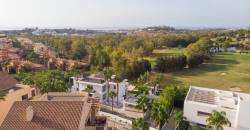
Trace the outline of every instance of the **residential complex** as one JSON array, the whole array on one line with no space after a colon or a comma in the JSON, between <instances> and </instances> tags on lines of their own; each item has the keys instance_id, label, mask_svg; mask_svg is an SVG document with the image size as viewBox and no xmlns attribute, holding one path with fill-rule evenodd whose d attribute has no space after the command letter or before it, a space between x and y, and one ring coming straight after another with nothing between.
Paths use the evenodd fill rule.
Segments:
<instances>
[{"instance_id":1,"label":"residential complex","mask_svg":"<svg viewBox=\"0 0 250 130\"><path fill-rule=\"evenodd\" d=\"M42 54L45 52L49 51L49 48L45 45L42 43L34 43L33 47L34 45L33 50L34 52L41 55Z\"/></svg>"},{"instance_id":2,"label":"residential complex","mask_svg":"<svg viewBox=\"0 0 250 130\"><path fill-rule=\"evenodd\" d=\"M249 130L250 128L250 119L249 121L250 113L248 112L250 109L250 94L235 92L219 90L206 88L203 88L191 86L186 97L184 104L184 118L192 125L196 125L200 126L205 127L208 125L206 121L208 117L212 114L213 111L222 111L226 112L226 116L230 122L232 124L230 125L225 127L226 130Z\"/></svg>"},{"instance_id":3,"label":"residential complex","mask_svg":"<svg viewBox=\"0 0 250 130\"><path fill-rule=\"evenodd\" d=\"M117 93L117 97L115 99L116 102L118 100L119 103L121 103L124 101L124 97L126 94L128 84L127 80L123 80L122 82L117 83L113 81L110 81L109 83L104 80L104 78L96 76L92 75L94 76L86 76L74 77L70 78L73 80L73 85L71 89L71 92L80 92L85 90L88 85L92 86L94 91L93 96L99 98L101 103L106 103L112 98L108 99L108 91L110 92L112 91L116 93Z\"/></svg>"},{"instance_id":4,"label":"residential complex","mask_svg":"<svg viewBox=\"0 0 250 130\"><path fill-rule=\"evenodd\" d=\"M5 72L0 72L0 83L1 83L0 87L0 91L6 93L6 95L5 100L1 101L0 102L0 126L6 116L12 105L15 101L25 101L31 99L35 96L36 96L36 91L35 89L30 87L30 86L18 84L16 84L17 82L13 77Z\"/></svg>"},{"instance_id":5,"label":"residential complex","mask_svg":"<svg viewBox=\"0 0 250 130\"><path fill-rule=\"evenodd\" d=\"M32 50L34 45L32 40L28 39L30 38L18 37L17 39L20 43L23 48L27 50Z\"/></svg>"},{"instance_id":6,"label":"residential complex","mask_svg":"<svg viewBox=\"0 0 250 130\"><path fill-rule=\"evenodd\" d=\"M99 100L89 97L88 98L88 94L84 93L79 94L75 93L74 94L70 93L48 93L36 100L30 101L18 101L14 103L5 119L0 127L1 130L12 130L19 129L17 130L38 129L51 129L70 130L68 129L77 130L107 130L106 116L98 116L97 113L100 107L99 104Z\"/></svg>"},{"instance_id":7,"label":"residential complex","mask_svg":"<svg viewBox=\"0 0 250 130\"><path fill-rule=\"evenodd\" d=\"M0 49L8 48L12 46L12 41L10 39L9 40L5 34L0 34Z\"/></svg>"}]
</instances>

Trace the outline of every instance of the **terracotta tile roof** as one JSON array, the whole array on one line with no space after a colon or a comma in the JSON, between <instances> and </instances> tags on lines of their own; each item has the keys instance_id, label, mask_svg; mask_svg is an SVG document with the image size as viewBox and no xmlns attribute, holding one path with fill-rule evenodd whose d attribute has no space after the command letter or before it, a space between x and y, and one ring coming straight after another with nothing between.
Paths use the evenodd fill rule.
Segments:
<instances>
[{"instance_id":1,"label":"terracotta tile roof","mask_svg":"<svg viewBox=\"0 0 250 130\"><path fill-rule=\"evenodd\" d=\"M2 91L10 89L14 87L15 87L15 86L17 82L14 77L10 75L6 72L4 72L0 71L0 91Z\"/></svg>"},{"instance_id":2,"label":"terracotta tile roof","mask_svg":"<svg viewBox=\"0 0 250 130\"><path fill-rule=\"evenodd\" d=\"M75 130L79 129L84 103L85 102L79 101L52 101L54 102L46 101L18 101L13 104L13 105L1 126L0 125L0 130ZM26 121L26 108L30 106L32 106L34 111L34 115L31 121Z\"/></svg>"}]
</instances>

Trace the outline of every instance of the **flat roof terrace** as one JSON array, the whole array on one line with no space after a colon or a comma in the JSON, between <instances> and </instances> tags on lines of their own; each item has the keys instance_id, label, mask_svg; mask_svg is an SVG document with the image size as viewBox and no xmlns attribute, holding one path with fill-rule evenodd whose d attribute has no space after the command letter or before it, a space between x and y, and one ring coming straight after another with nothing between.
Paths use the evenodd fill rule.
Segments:
<instances>
[{"instance_id":1,"label":"flat roof terrace","mask_svg":"<svg viewBox=\"0 0 250 130\"><path fill-rule=\"evenodd\" d=\"M192 101L199 102L203 103L216 105L216 93L214 91L202 90L199 89L191 88L189 92L189 94L187 98L187 100Z\"/></svg>"},{"instance_id":2,"label":"flat roof terrace","mask_svg":"<svg viewBox=\"0 0 250 130\"><path fill-rule=\"evenodd\" d=\"M95 83L102 84L106 81L105 80L97 78L89 77L85 77L79 80L81 81Z\"/></svg>"},{"instance_id":3,"label":"flat roof terrace","mask_svg":"<svg viewBox=\"0 0 250 130\"><path fill-rule=\"evenodd\" d=\"M250 94L246 94L235 92L227 91L214 89L204 88L191 86L187 96L186 99L187 101L191 101L195 102L208 104L211 105L217 105L217 107L219 107L229 109L237 109L237 107L239 100L244 98L245 99L249 99L244 95L248 95Z\"/></svg>"}]
</instances>

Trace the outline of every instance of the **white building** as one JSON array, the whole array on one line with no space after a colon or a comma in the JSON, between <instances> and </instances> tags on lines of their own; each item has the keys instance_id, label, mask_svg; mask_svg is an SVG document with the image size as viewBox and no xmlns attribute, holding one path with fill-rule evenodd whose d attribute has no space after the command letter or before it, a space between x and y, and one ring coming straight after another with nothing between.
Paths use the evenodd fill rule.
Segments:
<instances>
[{"instance_id":1,"label":"white building","mask_svg":"<svg viewBox=\"0 0 250 130\"><path fill-rule=\"evenodd\" d=\"M211 49L210 47L210 52L236 52L237 50L237 48L235 47L230 47L226 48L218 47L220 48L216 47L212 47Z\"/></svg>"},{"instance_id":2,"label":"white building","mask_svg":"<svg viewBox=\"0 0 250 130\"><path fill-rule=\"evenodd\" d=\"M204 126L208 125L207 124L206 120L213 111L222 111L226 112L226 116L230 122L232 126L226 126L225 130L250 130L250 111L249 113L250 107L250 94L248 94L236 92L227 91L212 89L196 87L191 86L185 100L184 105L184 118L193 125Z\"/></svg>"},{"instance_id":3,"label":"white building","mask_svg":"<svg viewBox=\"0 0 250 130\"><path fill-rule=\"evenodd\" d=\"M80 77L82 78L76 77L71 77L72 80L73 78L73 85L71 89L71 92L80 92L86 89L87 85L89 85L93 86L93 90L94 92L93 96L99 98L101 103L107 103L108 99L108 87L107 83L103 78L99 78L94 76L89 76L87 77ZM117 87L117 83L110 81L109 84L109 92L113 91L117 93L118 96L116 97L114 99L114 103L118 102L117 101L117 97L118 97L118 100L119 104L122 104L124 100L124 96L126 95L128 84L127 80L125 80L119 83L118 84L119 87ZM111 98L109 100L111 103Z\"/></svg>"}]
</instances>

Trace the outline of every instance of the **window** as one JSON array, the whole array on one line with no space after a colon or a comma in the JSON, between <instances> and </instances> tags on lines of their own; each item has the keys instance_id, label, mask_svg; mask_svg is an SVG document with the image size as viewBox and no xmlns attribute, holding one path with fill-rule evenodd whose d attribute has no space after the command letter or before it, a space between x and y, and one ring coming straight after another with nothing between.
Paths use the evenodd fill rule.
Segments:
<instances>
[{"instance_id":1,"label":"window","mask_svg":"<svg viewBox=\"0 0 250 130\"><path fill-rule=\"evenodd\" d=\"M22 96L22 100L28 100L28 94L26 94Z\"/></svg>"},{"instance_id":2,"label":"window","mask_svg":"<svg viewBox=\"0 0 250 130\"><path fill-rule=\"evenodd\" d=\"M197 126L203 128L211 128L213 127L202 124L197 123Z\"/></svg>"},{"instance_id":3,"label":"window","mask_svg":"<svg viewBox=\"0 0 250 130\"><path fill-rule=\"evenodd\" d=\"M114 89L116 89L116 85L114 85Z\"/></svg>"},{"instance_id":4,"label":"window","mask_svg":"<svg viewBox=\"0 0 250 130\"><path fill-rule=\"evenodd\" d=\"M223 108L230 109L234 109L234 108L226 106L222 106Z\"/></svg>"},{"instance_id":5,"label":"window","mask_svg":"<svg viewBox=\"0 0 250 130\"><path fill-rule=\"evenodd\" d=\"M198 111L197 114L197 116L210 116L212 114L210 113Z\"/></svg>"},{"instance_id":6,"label":"window","mask_svg":"<svg viewBox=\"0 0 250 130\"><path fill-rule=\"evenodd\" d=\"M106 86L104 86L106 85L102 86L102 92L106 91Z\"/></svg>"},{"instance_id":7,"label":"window","mask_svg":"<svg viewBox=\"0 0 250 130\"><path fill-rule=\"evenodd\" d=\"M107 93L103 94L103 95L102 97L104 101L106 98L106 94Z\"/></svg>"},{"instance_id":8,"label":"window","mask_svg":"<svg viewBox=\"0 0 250 130\"><path fill-rule=\"evenodd\" d=\"M74 78L71 78L69 79L70 85L73 85L74 80L72 79Z\"/></svg>"},{"instance_id":9,"label":"window","mask_svg":"<svg viewBox=\"0 0 250 130\"><path fill-rule=\"evenodd\" d=\"M36 94L35 95L35 90L33 90L32 89L31 94L33 98Z\"/></svg>"}]
</instances>

